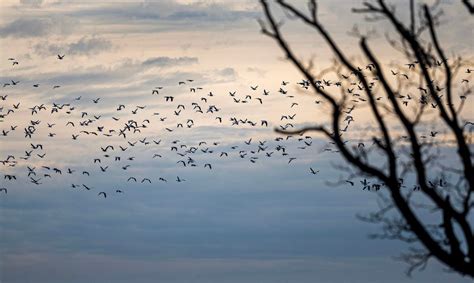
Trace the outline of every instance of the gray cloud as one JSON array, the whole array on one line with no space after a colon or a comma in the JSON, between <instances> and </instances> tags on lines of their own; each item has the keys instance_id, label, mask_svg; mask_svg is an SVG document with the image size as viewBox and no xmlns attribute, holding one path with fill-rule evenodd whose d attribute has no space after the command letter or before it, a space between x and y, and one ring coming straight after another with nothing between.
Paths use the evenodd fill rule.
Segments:
<instances>
[{"instance_id":1,"label":"gray cloud","mask_svg":"<svg viewBox=\"0 0 474 283\"><path fill-rule=\"evenodd\" d=\"M198 58L196 57L186 57L188 56L182 57L173 58L171 57L165 57L161 56L163 57L158 57L150 58L146 60L141 64L144 66L149 67L153 66L162 67L178 65L187 65L194 64L198 63Z\"/></svg>"},{"instance_id":2,"label":"gray cloud","mask_svg":"<svg viewBox=\"0 0 474 283\"><path fill-rule=\"evenodd\" d=\"M88 55L97 54L106 51L110 50L113 46L111 42L105 38L95 37L85 37L80 38L77 42L73 42L68 44L49 44L46 42L36 44L34 47L36 53L44 55L52 55L56 54L65 53L69 55Z\"/></svg>"},{"instance_id":3,"label":"gray cloud","mask_svg":"<svg viewBox=\"0 0 474 283\"><path fill-rule=\"evenodd\" d=\"M200 8L202 7L197 8L193 6L188 10L174 12L166 17L167 20L178 21L212 21L210 22L219 21L233 21L242 19L247 18L255 18L257 15L257 13L249 11L233 11L219 5L211 5Z\"/></svg>"},{"instance_id":4,"label":"gray cloud","mask_svg":"<svg viewBox=\"0 0 474 283\"><path fill-rule=\"evenodd\" d=\"M226 77L230 77L233 78L237 76L237 72L232 68L223 68L225 69L218 70L217 73L218 75Z\"/></svg>"},{"instance_id":5,"label":"gray cloud","mask_svg":"<svg viewBox=\"0 0 474 283\"><path fill-rule=\"evenodd\" d=\"M260 12L245 10L235 10L223 4L204 4L200 2L186 5L177 3L172 1L162 1L160 2L151 2L135 4L126 4L125 8L118 8L109 6L105 6L94 8L80 10L71 12L71 16L76 16L88 18L93 18L99 21L108 22L112 22L123 21L134 24L152 21L173 22L191 23L200 24L220 22L234 22L239 20L256 18Z\"/></svg>"},{"instance_id":6,"label":"gray cloud","mask_svg":"<svg viewBox=\"0 0 474 283\"><path fill-rule=\"evenodd\" d=\"M46 35L53 25L51 21L43 19L18 19L0 28L0 36L3 37L13 36L22 37L37 37L41 36Z\"/></svg>"},{"instance_id":7,"label":"gray cloud","mask_svg":"<svg viewBox=\"0 0 474 283\"><path fill-rule=\"evenodd\" d=\"M20 0L20 2L21 4L30 6L37 7L41 6L41 5L43 2L43 0Z\"/></svg>"},{"instance_id":8,"label":"gray cloud","mask_svg":"<svg viewBox=\"0 0 474 283\"><path fill-rule=\"evenodd\" d=\"M61 89L53 96L44 88L39 88L35 94L35 98L40 98L50 102L55 102L72 97L82 96L85 98L101 97L111 99L108 101L137 101L149 96L149 90L156 86L158 82L162 86L175 86L178 81L182 81L191 78L204 84L216 82L215 75L218 70L211 70L209 76L204 75L199 72L185 71L186 63L197 62L199 59L192 57L152 57L141 61L130 59L130 58L117 63L113 66L101 65L96 65L85 68L77 68L69 72L40 72L23 76L17 76L16 78L25 84L30 84L39 83L43 86L61 85ZM171 89L166 92L175 95L180 92L177 90ZM10 77L4 77L0 76L0 81L11 81ZM180 66L179 70L172 68L174 62ZM219 78L219 82L223 80L227 78ZM54 52L54 50L45 50L48 52ZM151 69L151 73L145 72ZM85 101L80 101L79 104Z\"/></svg>"},{"instance_id":9,"label":"gray cloud","mask_svg":"<svg viewBox=\"0 0 474 283\"><path fill-rule=\"evenodd\" d=\"M123 23L121 32L139 32L166 31L173 30L177 28L186 29L193 28L197 25L203 27L215 29L222 29L223 25L216 25L216 22L227 25L233 25L244 20L254 19L258 16L259 12L252 10L238 10L224 4L205 4L201 3L181 4L171 1L149 2L143 3L123 3L120 8L110 4L106 4L94 6L80 7L58 14L58 10L67 4L59 2L52 5L43 4L41 0L21 0L23 5L18 7L18 12L27 7L41 7L36 17L19 18L0 27L0 37L15 37L19 38L40 37L57 34L68 34L72 27L77 26L80 30L89 24L93 27L98 24L107 25L112 24L114 27L117 22ZM81 19L81 25L77 24L77 19ZM245 22L255 24L253 20ZM51 7L56 8L51 11ZM116 31L113 27L111 30Z\"/></svg>"},{"instance_id":10,"label":"gray cloud","mask_svg":"<svg viewBox=\"0 0 474 283\"><path fill-rule=\"evenodd\" d=\"M46 36L52 34L66 34L71 32L75 23L72 19L64 17L52 17L44 18L20 18L13 21L1 27L0 28L0 37L15 37L19 38L38 37Z\"/></svg>"},{"instance_id":11,"label":"gray cloud","mask_svg":"<svg viewBox=\"0 0 474 283\"><path fill-rule=\"evenodd\" d=\"M83 55L97 53L107 50L111 49L112 45L113 44L109 41L103 38L98 38L96 37L90 38L82 37L78 42L70 44L69 46L69 50L68 50L70 54L76 54Z\"/></svg>"}]
</instances>

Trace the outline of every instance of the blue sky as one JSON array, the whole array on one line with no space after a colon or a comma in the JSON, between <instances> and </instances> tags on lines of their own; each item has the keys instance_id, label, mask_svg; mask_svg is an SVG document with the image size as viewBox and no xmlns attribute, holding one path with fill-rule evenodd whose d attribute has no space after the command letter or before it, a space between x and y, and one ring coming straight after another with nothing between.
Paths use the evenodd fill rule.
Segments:
<instances>
[{"instance_id":1,"label":"blue sky","mask_svg":"<svg viewBox=\"0 0 474 283\"><path fill-rule=\"evenodd\" d=\"M18 181L0 180L0 187L8 187L8 194L0 194L0 282L138 282L233 282L469 282L445 271L434 259L425 270L406 277L406 264L392 259L407 247L399 242L367 239L378 227L356 220L356 215L377 210L377 194L361 190L363 186L334 185L327 181L344 180L348 175L336 166L343 163L331 144L316 135L300 140L296 137L277 142L273 128L283 124L281 115L296 115L292 123L302 125L327 121L328 107L314 103L312 93L299 91L294 84L302 78L286 60L275 43L261 34L256 20L263 15L257 1L60 1L22 0L0 3L0 82L20 81L19 85L0 88L0 95L9 95L0 104L4 111L21 102L13 117L0 123L0 131L17 124L19 129L0 137L0 160L14 154L19 163L16 167L1 166L1 174L16 174ZM321 17L343 47L351 48L355 41L346 32L364 17L352 15L349 9L360 2L345 0L340 2L320 1ZM462 8L444 0L446 19L440 32L451 51L470 57L472 53L471 19L466 15L460 23L449 20L453 14L464 16ZM101 116L87 129L94 132L99 125L114 130L131 118L141 122L150 118L149 126L125 139L116 136L106 139L81 134L77 141L70 138L80 129L66 125L67 121L81 122L83 111L88 117ZM317 62L319 71L330 64L331 56L318 37L307 36L306 29L289 20L284 26L294 47ZM398 57L381 36L371 40L385 64L393 63ZM45 160L35 156L25 162L19 159L30 149L30 143L44 144ZM363 129L370 123L361 110L357 118L357 132L353 140L362 140L368 132ZM33 140L24 139L23 129L32 120L42 120ZM62 110L55 114L49 113L52 103L70 103L75 109L69 114ZM42 185L30 184L26 166L35 167ZM232 125L230 118L254 120L258 126ZM43 103L49 108L32 117L29 108ZM245 100L246 95L253 96L247 103L235 103L228 93L236 91L236 99ZM287 96L279 93L282 81L291 81ZM116 149L106 158L100 148L112 144ZM109 166L105 174L92 160L99 157L103 160L99 166ZM41 167L48 166L62 169L62 176ZM185 167L177 163L189 157L195 160ZM179 104L186 106L181 115L173 114ZM285 146L289 156L275 149L279 144ZM195 153L182 156L192 145L198 149ZM452 152L448 148L446 160L455 163ZM211 104L219 109L214 113L205 113ZM163 96L174 96L174 103L166 103ZM157 86L163 87L158 96L151 93ZM200 104L204 113L195 112L194 104ZM260 126L261 120L268 120L269 127ZM466 119L474 116L467 106ZM100 191L107 192L107 199L97 195ZM52 130L57 134L53 139L47 136ZM56 123L52 129L46 128L46 123ZM153 184L139 182L149 177ZM20 63L13 67L10 56ZM388 27L380 23L380 34ZM138 141L144 138L151 144L145 145ZM192 127L187 128L188 118L193 120ZM266 151L258 152L259 147L269 146ZM63 60L56 59L58 54L66 54ZM72 174L66 174L67 167L76 171ZM126 141L137 142L137 146L129 146ZM51 180L41 175L46 173L53 175ZM262 95L264 89L271 91L269 96ZM118 145L129 148L120 153ZM147 107L134 113L138 105ZM117 112L120 103L127 107ZM190 88L202 88L191 94ZM138 182L126 181L135 176ZM93 189L87 192L82 183ZM186 181L176 183L177 176ZM310 169L320 170L315 176ZM212 171L204 166L212 163ZM303 8L305 1L296 1ZM255 97L264 99L261 105ZM82 171L91 172L88 178Z\"/></svg>"}]
</instances>

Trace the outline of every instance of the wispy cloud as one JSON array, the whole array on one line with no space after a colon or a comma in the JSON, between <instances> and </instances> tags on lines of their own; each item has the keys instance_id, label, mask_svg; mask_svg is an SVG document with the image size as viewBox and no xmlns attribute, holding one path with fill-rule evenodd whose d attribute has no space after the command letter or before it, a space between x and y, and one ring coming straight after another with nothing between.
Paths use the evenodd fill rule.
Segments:
<instances>
[{"instance_id":1,"label":"wispy cloud","mask_svg":"<svg viewBox=\"0 0 474 283\"><path fill-rule=\"evenodd\" d=\"M112 49L113 45L110 41L104 38L98 37L90 37L84 36L75 42L69 43L51 44L45 41L37 44L33 47L36 53L42 55L69 54L67 55L87 55L98 54Z\"/></svg>"},{"instance_id":2,"label":"wispy cloud","mask_svg":"<svg viewBox=\"0 0 474 283\"><path fill-rule=\"evenodd\" d=\"M198 58L196 57L180 57L174 58L162 56L160 57L149 58L142 63L143 66L148 67L154 66L155 67L163 67L181 65L189 65L198 63Z\"/></svg>"},{"instance_id":3,"label":"wispy cloud","mask_svg":"<svg viewBox=\"0 0 474 283\"><path fill-rule=\"evenodd\" d=\"M54 16L55 17L32 18L20 18L6 24L0 28L0 37L16 37L21 38L36 37L40 37L49 35L54 34L67 34L71 32L74 28L74 20L66 17Z\"/></svg>"},{"instance_id":4,"label":"wispy cloud","mask_svg":"<svg viewBox=\"0 0 474 283\"><path fill-rule=\"evenodd\" d=\"M207 4L202 2L187 4L181 4L171 1L162 1L158 2L151 2L131 4L131 3L125 5L126 8L118 8L114 6L105 5L101 7L83 9L72 12L71 15L87 18L94 18L101 21L109 21L113 22L122 21L132 21L136 23L148 21L157 21L190 22L196 23L215 22L231 22L245 19L256 18L259 12L248 10L236 10L223 4Z\"/></svg>"},{"instance_id":5,"label":"wispy cloud","mask_svg":"<svg viewBox=\"0 0 474 283\"><path fill-rule=\"evenodd\" d=\"M20 0L20 3L24 5L35 7L40 7L43 2L43 0Z\"/></svg>"}]
</instances>

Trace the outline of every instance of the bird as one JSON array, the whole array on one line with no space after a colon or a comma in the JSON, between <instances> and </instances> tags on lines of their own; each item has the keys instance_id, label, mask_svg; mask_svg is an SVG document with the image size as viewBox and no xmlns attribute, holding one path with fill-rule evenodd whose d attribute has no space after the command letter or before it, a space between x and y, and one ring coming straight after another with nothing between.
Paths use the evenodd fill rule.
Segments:
<instances>
[{"instance_id":1,"label":"bird","mask_svg":"<svg viewBox=\"0 0 474 283\"><path fill-rule=\"evenodd\" d=\"M12 180L16 180L16 176L14 175L7 175L9 174L5 175L4 174L3 179Z\"/></svg>"},{"instance_id":2,"label":"bird","mask_svg":"<svg viewBox=\"0 0 474 283\"><path fill-rule=\"evenodd\" d=\"M31 184L32 183L36 185L40 185L42 184L38 182L42 179L40 178L36 179L32 177L30 177Z\"/></svg>"}]
</instances>

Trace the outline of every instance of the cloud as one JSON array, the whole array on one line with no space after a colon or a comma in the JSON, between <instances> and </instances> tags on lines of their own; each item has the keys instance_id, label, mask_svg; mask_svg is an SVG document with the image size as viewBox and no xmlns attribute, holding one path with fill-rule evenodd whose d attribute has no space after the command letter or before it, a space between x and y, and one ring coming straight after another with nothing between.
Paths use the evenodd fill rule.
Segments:
<instances>
[{"instance_id":1,"label":"cloud","mask_svg":"<svg viewBox=\"0 0 474 283\"><path fill-rule=\"evenodd\" d=\"M69 47L69 53L72 54L85 55L98 53L107 50L111 49L112 45L113 44L109 41L103 38L98 38L96 37L90 38L82 37L78 42L70 44Z\"/></svg>"},{"instance_id":2,"label":"cloud","mask_svg":"<svg viewBox=\"0 0 474 283\"><path fill-rule=\"evenodd\" d=\"M178 21L203 21L212 22L219 21L223 22L234 21L246 18L255 18L257 14L255 12L245 11L235 11L229 10L221 6L217 5L207 6L196 11L194 7L188 10L174 12L166 17L167 20Z\"/></svg>"},{"instance_id":3,"label":"cloud","mask_svg":"<svg viewBox=\"0 0 474 283\"><path fill-rule=\"evenodd\" d=\"M232 68L225 68L223 69L219 70L218 69L217 74L224 77L231 77L233 78L237 76L237 72Z\"/></svg>"},{"instance_id":4,"label":"cloud","mask_svg":"<svg viewBox=\"0 0 474 283\"><path fill-rule=\"evenodd\" d=\"M42 5L43 1L44 0L20 0L20 3L24 5L35 7L38 7Z\"/></svg>"},{"instance_id":5,"label":"cloud","mask_svg":"<svg viewBox=\"0 0 474 283\"><path fill-rule=\"evenodd\" d=\"M109 50L113 47L112 43L108 40L104 38L96 37L88 37L84 36L77 41L67 44L49 44L46 42L36 44L34 47L36 53L44 55L51 55L56 54L65 53L69 55L88 55L97 54Z\"/></svg>"},{"instance_id":6,"label":"cloud","mask_svg":"<svg viewBox=\"0 0 474 283\"><path fill-rule=\"evenodd\" d=\"M142 63L143 66L148 67L156 66L157 67L164 67L178 65L187 65L194 64L198 63L198 58L196 57L176 57L178 58L166 57L162 56L160 57L156 57L150 58L146 60Z\"/></svg>"},{"instance_id":7,"label":"cloud","mask_svg":"<svg viewBox=\"0 0 474 283\"><path fill-rule=\"evenodd\" d=\"M41 36L46 35L53 25L52 22L46 19L18 19L0 28L0 36L3 37L13 36L22 37L37 37Z\"/></svg>"},{"instance_id":8,"label":"cloud","mask_svg":"<svg viewBox=\"0 0 474 283\"><path fill-rule=\"evenodd\" d=\"M52 34L67 34L71 32L75 23L72 19L64 17L51 17L49 18L23 18L17 19L1 27L0 28L0 37L15 37L19 38L38 37L46 36Z\"/></svg>"},{"instance_id":9,"label":"cloud","mask_svg":"<svg viewBox=\"0 0 474 283\"><path fill-rule=\"evenodd\" d=\"M85 18L92 18L104 22L123 22L136 24L146 22L153 22L160 21L166 23L189 23L202 24L220 22L235 22L240 20L256 18L260 13L252 10L237 10L222 4L206 4L202 3L182 4L170 1L164 1L160 2L148 2L144 3L126 4L126 8L118 8L111 6L103 6L70 12L72 16L77 16Z\"/></svg>"}]
</instances>

